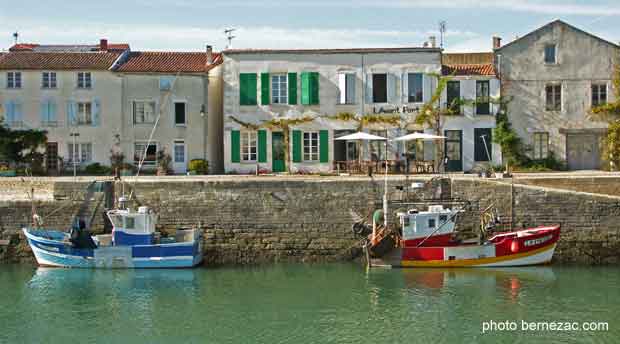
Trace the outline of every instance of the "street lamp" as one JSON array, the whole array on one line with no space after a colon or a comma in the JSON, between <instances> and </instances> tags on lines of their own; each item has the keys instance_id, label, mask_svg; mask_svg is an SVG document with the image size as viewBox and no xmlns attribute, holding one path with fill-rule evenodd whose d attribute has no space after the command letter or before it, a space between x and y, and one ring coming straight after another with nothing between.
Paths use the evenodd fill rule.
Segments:
<instances>
[{"instance_id":1,"label":"street lamp","mask_svg":"<svg viewBox=\"0 0 620 344\"><path fill-rule=\"evenodd\" d=\"M72 152L70 152L72 156L73 168L74 180L76 180L77 163L76 158L76 137L79 137L80 135L79 133L75 132L74 133L70 133L70 135L72 138L73 145L72 146Z\"/></svg>"}]
</instances>

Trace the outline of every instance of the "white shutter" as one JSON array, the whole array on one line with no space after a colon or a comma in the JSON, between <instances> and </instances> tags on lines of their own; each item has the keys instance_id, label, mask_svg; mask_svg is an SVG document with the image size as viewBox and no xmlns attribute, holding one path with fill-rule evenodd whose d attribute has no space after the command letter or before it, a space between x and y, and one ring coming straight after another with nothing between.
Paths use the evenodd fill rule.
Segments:
<instances>
[{"instance_id":1,"label":"white shutter","mask_svg":"<svg viewBox=\"0 0 620 344\"><path fill-rule=\"evenodd\" d=\"M426 103L430 101L432 97L433 89L432 84L433 76L427 74L423 74L423 102Z\"/></svg>"},{"instance_id":2,"label":"white shutter","mask_svg":"<svg viewBox=\"0 0 620 344\"><path fill-rule=\"evenodd\" d=\"M491 78L489 84L489 94L492 100L491 105L490 103L491 109L491 114L496 115L499 110L499 104L498 102L501 95L500 90L500 83L499 79L493 78Z\"/></svg>"},{"instance_id":3,"label":"white shutter","mask_svg":"<svg viewBox=\"0 0 620 344\"><path fill-rule=\"evenodd\" d=\"M346 102L346 84L347 74L343 73L339 73L338 76L338 87L340 92L339 97L339 103L341 104L345 104Z\"/></svg>"},{"instance_id":4,"label":"white shutter","mask_svg":"<svg viewBox=\"0 0 620 344\"><path fill-rule=\"evenodd\" d=\"M387 73L387 97L388 103L393 104L398 103L398 96L397 81L397 77L395 74L391 73Z\"/></svg>"},{"instance_id":5,"label":"white shutter","mask_svg":"<svg viewBox=\"0 0 620 344\"><path fill-rule=\"evenodd\" d=\"M402 73L401 83L402 99L402 103L405 104L409 102L408 99L408 93L409 95L408 86L408 73Z\"/></svg>"},{"instance_id":6,"label":"white shutter","mask_svg":"<svg viewBox=\"0 0 620 344\"><path fill-rule=\"evenodd\" d=\"M373 93L372 95L373 90L373 86L372 77L373 77L372 73L368 73L366 76L366 86L365 84L366 92L366 103L371 104L373 101Z\"/></svg>"}]
</instances>

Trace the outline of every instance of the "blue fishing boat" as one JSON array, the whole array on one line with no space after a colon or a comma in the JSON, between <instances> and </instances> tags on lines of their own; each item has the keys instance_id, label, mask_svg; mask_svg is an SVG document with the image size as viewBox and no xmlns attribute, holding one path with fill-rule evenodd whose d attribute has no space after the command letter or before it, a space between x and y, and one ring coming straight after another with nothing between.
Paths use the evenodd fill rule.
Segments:
<instances>
[{"instance_id":1,"label":"blue fishing boat","mask_svg":"<svg viewBox=\"0 0 620 344\"><path fill-rule=\"evenodd\" d=\"M174 237L161 238L155 230L157 216L152 210L142 205L135 211L128 208L111 210L104 212L112 224L112 234L95 235L91 236L84 222L79 219L69 232L55 230L35 228L24 228L23 231L39 265L44 266L87 268L185 268L195 266L202 262L203 251L201 230L195 229L178 229Z\"/></svg>"}]
</instances>

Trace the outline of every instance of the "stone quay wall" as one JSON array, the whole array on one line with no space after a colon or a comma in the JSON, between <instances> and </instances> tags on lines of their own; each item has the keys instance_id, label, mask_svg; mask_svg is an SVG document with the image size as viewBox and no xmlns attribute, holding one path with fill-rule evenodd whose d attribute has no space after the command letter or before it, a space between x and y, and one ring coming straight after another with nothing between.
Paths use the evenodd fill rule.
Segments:
<instances>
[{"instance_id":1,"label":"stone quay wall","mask_svg":"<svg viewBox=\"0 0 620 344\"><path fill-rule=\"evenodd\" d=\"M366 216L380 206L383 193L383 180L364 177L234 177L175 178L146 178L133 182L115 185L116 196L133 194L136 201L130 206L147 205L159 213L158 230L168 235L181 227L200 226L204 231L206 265L233 264L249 264L284 261L310 262L351 260L361 256L360 239L351 232L352 219L350 209ZM620 197L519 184L510 185L506 180L489 180L465 177L439 180L416 179L426 184L414 197L396 188L410 184L415 179L396 176L389 178L389 200L444 199L452 197L470 200L468 210L462 217L458 229L473 236L479 226L479 212L493 202L504 220L513 216L515 228L560 223L563 231L555 257L555 262L576 262L594 264L617 264L620 259ZM3 261L33 261L32 255L19 228L30 223L32 203L26 193L29 188L15 179L0 179L0 256ZM82 180L76 183L62 178L37 180L34 202L38 213L43 216L45 227L69 228L72 214L76 214L83 199L88 181ZM91 225L96 232L103 229L101 194L96 192L88 209L96 214ZM397 220L392 215L390 222Z\"/></svg>"}]
</instances>

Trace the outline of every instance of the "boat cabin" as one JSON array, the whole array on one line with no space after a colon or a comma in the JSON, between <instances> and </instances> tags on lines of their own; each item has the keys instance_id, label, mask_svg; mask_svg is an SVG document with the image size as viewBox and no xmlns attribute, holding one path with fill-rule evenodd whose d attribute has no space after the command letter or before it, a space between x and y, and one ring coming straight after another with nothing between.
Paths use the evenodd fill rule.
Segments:
<instances>
[{"instance_id":1,"label":"boat cabin","mask_svg":"<svg viewBox=\"0 0 620 344\"><path fill-rule=\"evenodd\" d=\"M155 234L155 228L157 221L156 215L152 210L145 206L140 206L136 212L130 209L116 210L110 210L107 214L113 225L112 240L115 246L122 245L149 245L154 244Z\"/></svg>"},{"instance_id":2,"label":"boat cabin","mask_svg":"<svg viewBox=\"0 0 620 344\"><path fill-rule=\"evenodd\" d=\"M461 210L453 210L445 208L441 205L431 205L426 212L415 209L411 209L404 213L398 213L399 218L402 231L402 236L404 240L423 239L429 236L439 236L453 233L455 229L455 222L456 214Z\"/></svg>"}]
</instances>

